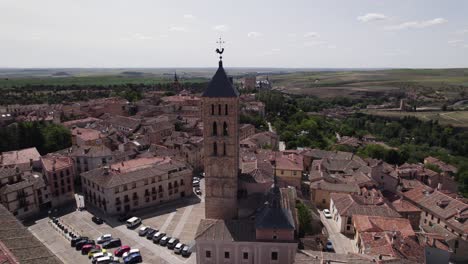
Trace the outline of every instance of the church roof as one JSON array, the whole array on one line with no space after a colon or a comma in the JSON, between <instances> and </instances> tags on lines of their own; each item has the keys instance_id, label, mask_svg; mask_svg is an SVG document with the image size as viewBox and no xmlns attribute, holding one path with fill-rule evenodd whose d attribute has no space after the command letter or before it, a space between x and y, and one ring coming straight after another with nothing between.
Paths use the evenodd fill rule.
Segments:
<instances>
[{"instance_id":1,"label":"church roof","mask_svg":"<svg viewBox=\"0 0 468 264\"><path fill-rule=\"evenodd\" d=\"M279 188L276 184L276 175L275 178L275 182L273 187L270 191L268 195L268 202L260 212L256 216L256 220L255 225L257 229L295 229L294 221L290 210L281 206L281 194Z\"/></svg>"},{"instance_id":2,"label":"church roof","mask_svg":"<svg viewBox=\"0 0 468 264\"><path fill-rule=\"evenodd\" d=\"M227 76L222 64L222 61L219 62L219 67L215 74L211 80L207 88L202 95L202 97L238 97L239 93L233 85Z\"/></svg>"}]
</instances>

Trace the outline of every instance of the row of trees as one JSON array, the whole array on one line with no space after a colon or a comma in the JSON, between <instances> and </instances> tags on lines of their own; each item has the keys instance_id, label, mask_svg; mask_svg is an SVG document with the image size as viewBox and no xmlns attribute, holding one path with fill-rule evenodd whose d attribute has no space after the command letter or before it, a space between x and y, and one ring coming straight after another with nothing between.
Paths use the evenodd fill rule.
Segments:
<instances>
[{"instance_id":1,"label":"row of trees","mask_svg":"<svg viewBox=\"0 0 468 264\"><path fill-rule=\"evenodd\" d=\"M22 122L4 127L0 127L0 152L22 149L32 147L36 147L40 153L42 155L64 149L71 146L71 134L69 130L61 125L42 122Z\"/></svg>"}]
</instances>

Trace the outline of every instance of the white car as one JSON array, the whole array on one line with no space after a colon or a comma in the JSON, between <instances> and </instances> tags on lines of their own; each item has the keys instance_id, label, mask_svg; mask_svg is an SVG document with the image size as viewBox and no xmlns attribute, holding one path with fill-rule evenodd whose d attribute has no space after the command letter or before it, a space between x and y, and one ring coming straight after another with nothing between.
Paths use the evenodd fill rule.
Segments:
<instances>
[{"instance_id":1,"label":"white car","mask_svg":"<svg viewBox=\"0 0 468 264\"><path fill-rule=\"evenodd\" d=\"M140 250L138 249L131 249L130 251L126 252L122 255L122 258L125 258L129 255L135 253L140 253Z\"/></svg>"},{"instance_id":2,"label":"white car","mask_svg":"<svg viewBox=\"0 0 468 264\"><path fill-rule=\"evenodd\" d=\"M112 254L108 252L104 253L101 252L96 254L92 257L91 261L92 263L96 263L98 259L102 258L103 257L112 257Z\"/></svg>"},{"instance_id":3,"label":"white car","mask_svg":"<svg viewBox=\"0 0 468 264\"><path fill-rule=\"evenodd\" d=\"M330 209L325 209L324 208L323 213L325 217L330 219L331 217L332 219L332 216L329 210Z\"/></svg>"},{"instance_id":4,"label":"white car","mask_svg":"<svg viewBox=\"0 0 468 264\"><path fill-rule=\"evenodd\" d=\"M105 234L101 236L96 239L97 243L100 244L101 244L112 239L112 235L110 234Z\"/></svg>"}]
</instances>

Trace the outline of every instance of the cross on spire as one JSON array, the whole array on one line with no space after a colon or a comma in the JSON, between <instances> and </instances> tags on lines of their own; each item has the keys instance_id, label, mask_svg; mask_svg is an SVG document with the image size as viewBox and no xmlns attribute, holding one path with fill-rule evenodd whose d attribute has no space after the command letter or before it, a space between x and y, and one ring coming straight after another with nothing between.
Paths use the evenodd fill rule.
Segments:
<instances>
[{"instance_id":1,"label":"cross on spire","mask_svg":"<svg viewBox=\"0 0 468 264\"><path fill-rule=\"evenodd\" d=\"M217 52L220 56L219 55L220 61L221 63L222 59L222 55L224 51L224 47L223 47L225 43L225 41L223 41L221 37L220 37L218 41L216 42L219 46L220 47L216 49L216 54Z\"/></svg>"}]
</instances>

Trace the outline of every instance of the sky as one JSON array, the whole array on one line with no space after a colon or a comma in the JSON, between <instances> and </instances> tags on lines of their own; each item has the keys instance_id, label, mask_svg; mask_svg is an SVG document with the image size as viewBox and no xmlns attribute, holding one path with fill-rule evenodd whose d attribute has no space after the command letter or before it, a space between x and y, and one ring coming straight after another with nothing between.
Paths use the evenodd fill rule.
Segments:
<instances>
[{"instance_id":1,"label":"sky","mask_svg":"<svg viewBox=\"0 0 468 264\"><path fill-rule=\"evenodd\" d=\"M253 0L167 0L0 0L0 67L38 68L87 67L131 68L148 67L217 67L216 42L220 36L225 42L224 65L228 67L357 68L441 68L468 67L468 1L462 0Z\"/></svg>"}]
</instances>

